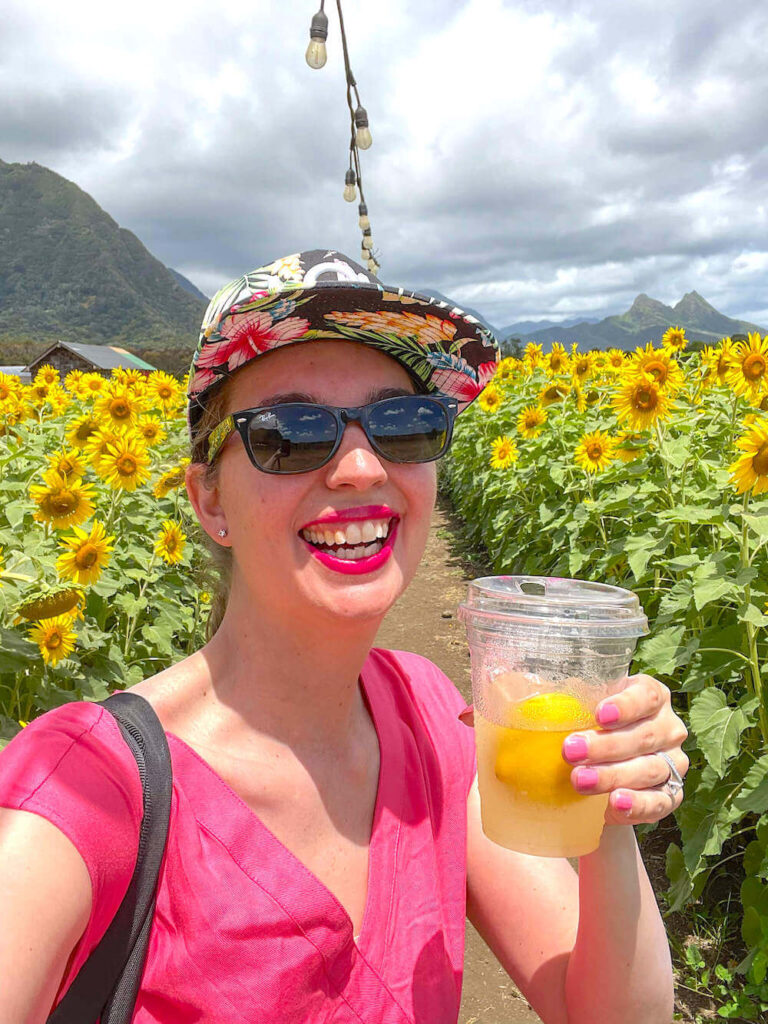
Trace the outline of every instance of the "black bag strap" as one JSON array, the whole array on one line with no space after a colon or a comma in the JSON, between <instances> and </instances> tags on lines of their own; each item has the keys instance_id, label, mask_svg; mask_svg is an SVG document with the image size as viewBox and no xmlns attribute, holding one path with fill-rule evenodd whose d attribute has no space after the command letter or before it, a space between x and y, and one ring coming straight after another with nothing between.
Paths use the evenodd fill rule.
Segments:
<instances>
[{"instance_id":1,"label":"black bag strap","mask_svg":"<svg viewBox=\"0 0 768 1024\"><path fill-rule=\"evenodd\" d=\"M136 760L142 784L144 810L140 833L136 866L125 896L104 936L85 962L60 1003L48 1018L47 1024L97 1024L129 1024L143 972L154 909L158 877L167 839L172 789L172 772L169 748L163 728L150 704L136 693L119 692L100 702L115 718Z\"/></svg>"}]
</instances>

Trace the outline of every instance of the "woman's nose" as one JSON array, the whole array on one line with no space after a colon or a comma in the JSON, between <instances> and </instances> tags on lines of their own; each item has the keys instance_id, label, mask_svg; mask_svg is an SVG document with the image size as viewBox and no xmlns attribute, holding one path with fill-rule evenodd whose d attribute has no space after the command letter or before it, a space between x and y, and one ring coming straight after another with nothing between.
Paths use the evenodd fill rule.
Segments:
<instances>
[{"instance_id":1,"label":"woman's nose","mask_svg":"<svg viewBox=\"0 0 768 1024\"><path fill-rule=\"evenodd\" d=\"M385 461L373 450L362 428L356 423L347 423L340 446L334 457L328 465L326 479L329 487L351 486L363 491L387 480Z\"/></svg>"}]
</instances>

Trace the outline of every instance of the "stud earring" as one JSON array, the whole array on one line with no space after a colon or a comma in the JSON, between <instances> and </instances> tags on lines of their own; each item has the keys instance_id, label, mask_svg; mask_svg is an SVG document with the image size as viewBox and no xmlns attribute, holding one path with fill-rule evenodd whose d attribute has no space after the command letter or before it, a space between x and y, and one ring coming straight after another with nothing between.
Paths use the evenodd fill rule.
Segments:
<instances>
[{"instance_id":1,"label":"stud earring","mask_svg":"<svg viewBox=\"0 0 768 1024\"><path fill-rule=\"evenodd\" d=\"M218 535L223 538L227 536L228 532L227 528L223 528L218 531Z\"/></svg>"}]
</instances>

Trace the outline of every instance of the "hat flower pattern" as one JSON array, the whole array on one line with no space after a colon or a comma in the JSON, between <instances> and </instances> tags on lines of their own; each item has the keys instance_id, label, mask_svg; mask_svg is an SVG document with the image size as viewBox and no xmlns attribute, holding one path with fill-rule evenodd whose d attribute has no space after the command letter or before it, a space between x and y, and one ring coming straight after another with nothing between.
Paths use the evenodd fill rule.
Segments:
<instances>
[{"instance_id":1,"label":"hat flower pattern","mask_svg":"<svg viewBox=\"0 0 768 1024\"><path fill-rule=\"evenodd\" d=\"M425 389L457 398L462 409L477 397L495 371L499 356L498 345L490 332L473 317L449 303L402 289L387 287L358 264L334 250L315 250L284 257L233 281L214 296L206 312L190 370L188 393L188 421L191 430L203 409L205 392L220 380L258 356L276 348L303 341L328 339L360 341L396 359Z\"/></svg>"}]
</instances>

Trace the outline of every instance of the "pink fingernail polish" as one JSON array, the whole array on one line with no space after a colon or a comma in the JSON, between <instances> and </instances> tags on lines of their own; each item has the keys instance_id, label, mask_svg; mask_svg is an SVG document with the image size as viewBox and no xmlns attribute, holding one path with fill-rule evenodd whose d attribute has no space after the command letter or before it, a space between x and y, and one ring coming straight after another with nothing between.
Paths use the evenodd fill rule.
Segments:
<instances>
[{"instance_id":1,"label":"pink fingernail polish","mask_svg":"<svg viewBox=\"0 0 768 1024\"><path fill-rule=\"evenodd\" d=\"M563 743L563 752L565 757L568 761L575 762L583 760L587 757L588 749L586 740L583 736L577 735L571 735L566 738Z\"/></svg>"},{"instance_id":2,"label":"pink fingernail polish","mask_svg":"<svg viewBox=\"0 0 768 1024\"><path fill-rule=\"evenodd\" d=\"M590 789L595 787L599 780L599 773L593 768L586 767L577 769L576 776L577 785L579 789Z\"/></svg>"},{"instance_id":3,"label":"pink fingernail polish","mask_svg":"<svg viewBox=\"0 0 768 1024\"><path fill-rule=\"evenodd\" d=\"M597 713L597 719L600 725L609 725L619 720L620 715L619 708L614 704L608 703L601 706Z\"/></svg>"},{"instance_id":4,"label":"pink fingernail polish","mask_svg":"<svg viewBox=\"0 0 768 1024\"><path fill-rule=\"evenodd\" d=\"M614 808L620 811L628 811L632 809L633 803L632 797L629 794L621 793L615 799Z\"/></svg>"}]
</instances>

